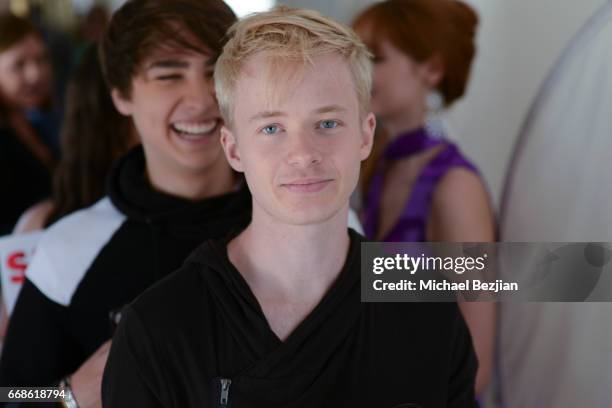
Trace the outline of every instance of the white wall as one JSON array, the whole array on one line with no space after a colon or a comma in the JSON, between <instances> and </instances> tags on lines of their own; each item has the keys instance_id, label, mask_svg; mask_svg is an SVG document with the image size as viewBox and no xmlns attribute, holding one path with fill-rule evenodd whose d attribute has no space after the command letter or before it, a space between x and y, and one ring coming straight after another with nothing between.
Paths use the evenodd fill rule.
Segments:
<instances>
[{"instance_id":1,"label":"white wall","mask_svg":"<svg viewBox=\"0 0 612 408\"><path fill-rule=\"evenodd\" d=\"M516 138L537 91L557 58L573 36L595 11L607 0L470 0L471 4L479 11L481 22L478 38L479 53L475 62L471 84L466 97L451 110L449 121L463 148L479 165L488 182L495 202L499 203L505 175Z\"/></svg>"},{"instance_id":2,"label":"white wall","mask_svg":"<svg viewBox=\"0 0 612 408\"><path fill-rule=\"evenodd\" d=\"M373 0L285 0L287 1L277 0L277 3L295 7L308 8L318 10L326 15L344 23L349 24L351 20L360 10L373 3Z\"/></svg>"},{"instance_id":3,"label":"white wall","mask_svg":"<svg viewBox=\"0 0 612 408\"><path fill-rule=\"evenodd\" d=\"M481 20L477 41L479 49L474 65L471 83L465 98L454 106L449 114L449 123L454 135L460 142L462 148L480 168L487 182L495 203L499 204L507 166L511 156L516 138L526 114L539 87L558 56L575 33L606 0L465 0L478 10ZM348 23L356 12L372 2L371 0L291 0L283 3L288 5L318 9L330 16Z\"/></svg>"}]
</instances>

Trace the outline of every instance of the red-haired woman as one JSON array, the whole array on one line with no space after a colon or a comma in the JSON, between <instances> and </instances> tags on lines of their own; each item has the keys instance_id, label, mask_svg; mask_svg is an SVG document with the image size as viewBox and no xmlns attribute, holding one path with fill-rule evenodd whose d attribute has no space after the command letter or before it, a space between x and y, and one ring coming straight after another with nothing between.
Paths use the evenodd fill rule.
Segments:
<instances>
[{"instance_id":1,"label":"red-haired woman","mask_svg":"<svg viewBox=\"0 0 612 408\"><path fill-rule=\"evenodd\" d=\"M453 0L387 0L373 5L358 16L353 25L355 29L374 54L372 109L377 116L380 129L372 157L365 165L361 186L364 197L364 227L369 238L381 241L425 241L486 242L494 240L494 218L487 192L476 168L465 158L454 144L444 139L441 126L430 123L431 111L447 107L460 98L465 91L475 50L474 37L478 20L476 13L464 3ZM495 311L493 303L464 303L459 304L472 334L479 362L476 390L480 392L490 377L494 340Z\"/></svg>"}]
</instances>

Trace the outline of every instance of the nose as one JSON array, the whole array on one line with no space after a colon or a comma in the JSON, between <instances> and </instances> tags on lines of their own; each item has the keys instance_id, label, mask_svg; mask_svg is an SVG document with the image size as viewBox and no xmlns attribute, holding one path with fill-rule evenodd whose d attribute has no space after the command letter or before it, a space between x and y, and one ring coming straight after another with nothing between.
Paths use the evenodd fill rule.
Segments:
<instances>
[{"instance_id":1,"label":"nose","mask_svg":"<svg viewBox=\"0 0 612 408\"><path fill-rule=\"evenodd\" d=\"M216 107L216 100L214 94L214 88L212 80L210 78L198 76L192 79L187 85L186 94L184 100L188 109L198 112Z\"/></svg>"},{"instance_id":2,"label":"nose","mask_svg":"<svg viewBox=\"0 0 612 408\"><path fill-rule=\"evenodd\" d=\"M290 144L287 157L288 164L294 167L306 168L313 165L319 164L322 160L323 155L321 153L311 135L306 132L302 132L293 135L293 137L289 137L289 142Z\"/></svg>"},{"instance_id":3,"label":"nose","mask_svg":"<svg viewBox=\"0 0 612 408\"><path fill-rule=\"evenodd\" d=\"M35 61L30 61L25 64L24 69L24 77L28 84L32 84L36 83L40 80L43 75L43 68L40 63L38 63Z\"/></svg>"}]
</instances>

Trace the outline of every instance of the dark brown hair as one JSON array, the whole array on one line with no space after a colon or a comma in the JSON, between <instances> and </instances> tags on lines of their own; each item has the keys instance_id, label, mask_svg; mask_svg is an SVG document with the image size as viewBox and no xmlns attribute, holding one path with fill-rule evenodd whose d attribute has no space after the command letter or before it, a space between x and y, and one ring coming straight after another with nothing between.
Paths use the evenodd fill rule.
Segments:
<instances>
[{"instance_id":1,"label":"dark brown hair","mask_svg":"<svg viewBox=\"0 0 612 408\"><path fill-rule=\"evenodd\" d=\"M61 131L61 160L56 169L53 182L53 200L54 208L47 220L47 225L69 213L92 204L104 196L106 176L114 161L128 150L135 142L129 118L123 116L116 111L101 71L96 46L90 46L85 52L71 79L67 90L65 115Z\"/></svg>"},{"instance_id":2,"label":"dark brown hair","mask_svg":"<svg viewBox=\"0 0 612 408\"><path fill-rule=\"evenodd\" d=\"M464 3L456 0L387 0L373 5L361 13L356 19L353 28L368 27L373 36L365 41L375 54L381 41L388 40L397 48L418 62L423 62L436 55L442 58L444 69L444 75L437 88L441 92L447 107L464 94L468 81L472 62L476 49L474 39L478 22L478 17L474 10Z\"/></svg>"},{"instance_id":3,"label":"dark brown hair","mask_svg":"<svg viewBox=\"0 0 612 408\"><path fill-rule=\"evenodd\" d=\"M116 88L126 97L130 96L132 79L143 61L153 51L163 46L175 46L202 52L201 45L207 46L215 61L220 54L225 41L225 33L236 20L234 13L222 0L129 0L113 15L102 42L101 57L104 73L110 88Z\"/></svg>"},{"instance_id":4,"label":"dark brown hair","mask_svg":"<svg viewBox=\"0 0 612 408\"><path fill-rule=\"evenodd\" d=\"M27 20L10 14L0 14L0 52L3 52L26 37L31 34L37 35L42 39L41 33L36 27L36 26Z\"/></svg>"}]
</instances>

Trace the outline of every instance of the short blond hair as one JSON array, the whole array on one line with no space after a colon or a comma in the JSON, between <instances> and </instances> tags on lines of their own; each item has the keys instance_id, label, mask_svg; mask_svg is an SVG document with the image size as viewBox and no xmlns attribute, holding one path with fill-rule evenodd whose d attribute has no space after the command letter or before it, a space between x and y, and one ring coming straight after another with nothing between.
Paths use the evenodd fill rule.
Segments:
<instances>
[{"instance_id":1,"label":"short blond hair","mask_svg":"<svg viewBox=\"0 0 612 408\"><path fill-rule=\"evenodd\" d=\"M352 75L355 88L362 113L368 112L369 108L372 77L372 68L371 55L364 44L353 30L312 10L295 9L284 6L279 6L268 12L255 13L234 24L228 32L229 39L216 63L214 76L215 80L215 88L221 114L229 126L232 121L234 96L237 81L243 66L249 57L264 51L276 65L282 65L288 62L305 64L312 64L312 58L329 54L342 56Z\"/></svg>"}]
</instances>

